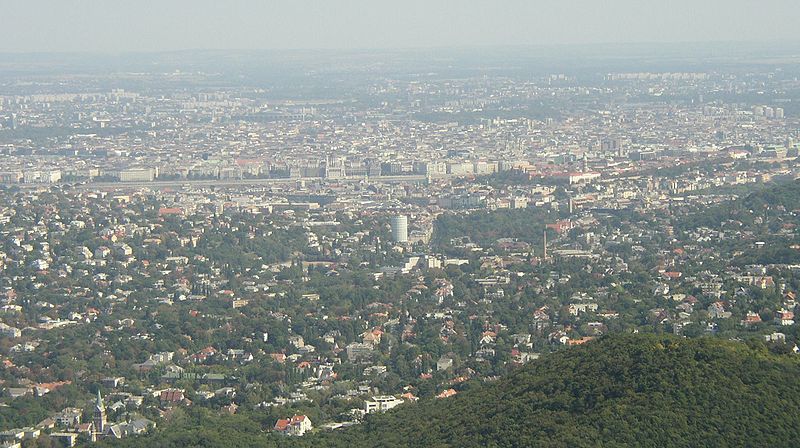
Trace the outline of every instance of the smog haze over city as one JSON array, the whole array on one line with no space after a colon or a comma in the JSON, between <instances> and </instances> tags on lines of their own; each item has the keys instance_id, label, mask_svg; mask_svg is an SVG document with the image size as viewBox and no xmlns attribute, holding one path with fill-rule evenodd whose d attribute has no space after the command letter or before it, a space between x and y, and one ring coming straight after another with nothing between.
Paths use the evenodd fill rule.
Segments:
<instances>
[{"instance_id":1,"label":"smog haze over city","mask_svg":"<svg viewBox=\"0 0 800 448\"><path fill-rule=\"evenodd\" d=\"M800 277L800 2L785 0L633 1L411 0L407 1L9 0L0 7L0 448L67 447L395 447L796 446L800 436L800 333L795 317Z\"/></svg>"},{"instance_id":2,"label":"smog haze over city","mask_svg":"<svg viewBox=\"0 0 800 448\"><path fill-rule=\"evenodd\" d=\"M144 0L133 2L82 0L37 0L29 1L11 0L4 6L0 45L0 52L141 52L214 49L230 50L367 49L435 48L627 43L797 41L796 26L800 5L792 0L767 0L763 2L744 0L673 1L667 2L648 0L575 1L509 0L372 1L368 0L279 2L275 1L234 0L223 2L212 0Z\"/></svg>"}]
</instances>

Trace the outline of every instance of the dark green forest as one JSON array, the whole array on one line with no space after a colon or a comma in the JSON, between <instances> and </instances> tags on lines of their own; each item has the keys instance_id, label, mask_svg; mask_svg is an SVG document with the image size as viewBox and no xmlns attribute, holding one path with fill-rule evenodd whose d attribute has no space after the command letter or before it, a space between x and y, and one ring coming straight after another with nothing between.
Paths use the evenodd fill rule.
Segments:
<instances>
[{"instance_id":1,"label":"dark green forest","mask_svg":"<svg viewBox=\"0 0 800 448\"><path fill-rule=\"evenodd\" d=\"M541 244L546 224L552 223L561 218L558 214L548 209L532 207L523 209L508 209L488 211L477 211L467 215L441 215L436 224L436 243L444 250L452 251L451 240L463 238L467 234L472 242L484 247L492 247L499 238L515 239L536 246Z\"/></svg>"},{"instance_id":2,"label":"dark green forest","mask_svg":"<svg viewBox=\"0 0 800 448\"><path fill-rule=\"evenodd\" d=\"M795 209L800 203L800 181L793 181L759 189L737 200L725 202L699 211L681 219L677 226L683 229L691 229L701 227L707 227L717 229L725 223L732 223L743 226L752 226L761 221L771 222L788 211Z\"/></svg>"},{"instance_id":3,"label":"dark green forest","mask_svg":"<svg viewBox=\"0 0 800 448\"><path fill-rule=\"evenodd\" d=\"M800 251L794 248L800 241L792 231L800 224L800 211L795 211L800 203L800 181L792 181L760 189L740 198L697 210L685 216L679 216L675 223L676 228L686 233L706 228L722 232L726 240L713 242L715 249L736 255L730 259L730 264L739 266L755 264L792 264L800 262ZM750 250L756 240L765 243L757 250Z\"/></svg>"},{"instance_id":4,"label":"dark green forest","mask_svg":"<svg viewBox=\"0 0 800 448\"><path fill-rule=\"evenodd\" d=\"M199 411L178 418L175 424L150 436L115 442L114 446L133 447L233 446L456 447L601 446L617 447L738 446L796 446L800 431L796 418L800 410L800 361L789 355L776 355L759 342L746 344L711 338L686 339L660 335L613 335L566 351L557 352L526 366L495 383L469 386L455 397L402 406L383 415L369 416L364 424L339 432L330 432L289 440L266 434L259 422L239 416L222 417Z\"/></svg>"}]
</instances>

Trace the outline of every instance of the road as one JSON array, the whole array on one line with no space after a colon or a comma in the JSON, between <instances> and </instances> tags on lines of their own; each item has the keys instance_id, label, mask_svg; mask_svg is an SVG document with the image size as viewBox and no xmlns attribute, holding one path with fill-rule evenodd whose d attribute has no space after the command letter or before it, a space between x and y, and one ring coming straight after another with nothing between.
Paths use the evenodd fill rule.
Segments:
<instances>
[{"instance_id":1,"label":"road","mask_svg":"<svg viewBox=\"0 0 800 448\"><path fill-rule=\"evenodd\" d=\"M191 187L195 188L212 187L251 186L282 184L293 184L299 181L335 183L355 183L365 181L364 177L356 177L337 179L325 179L317 177L309 177L307 178L254 179L210 180L179 180L143 182L91 182L80 184L76 188L88 190L125 190L145 188L157 189L172 188L182 188ZM404 176L388 176L370 177L367 181L378 183L414 183L427 180L425 175L406 175Z\"/></svg>"}]
</instances>

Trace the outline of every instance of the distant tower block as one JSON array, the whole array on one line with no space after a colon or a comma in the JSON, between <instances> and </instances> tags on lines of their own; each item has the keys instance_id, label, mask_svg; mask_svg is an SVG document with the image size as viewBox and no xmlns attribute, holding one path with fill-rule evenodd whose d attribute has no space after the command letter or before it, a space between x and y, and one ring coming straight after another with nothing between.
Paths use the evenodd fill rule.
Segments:
<instances>
[{"instance_id":1,"label":"distant tower block","mask_svg":"<svg viewBox=\"0 0 800 448\"><path fill-rule=\"evenodd\" d=\"M404 215L398 215L391 218L391 224L392 238L394 242L399 243L404 243L408 241L408 218Z\"/></svg>"},{"instance_id":2,"label":"distant tower block","mask_svg":"<svg viewBox=\"0 0 800 448\"><path fill-rule=\"evenodd\" d=\"M546 227L543 233L543 260L547 260L547 232Z\"/></svg>"}]
</instances>

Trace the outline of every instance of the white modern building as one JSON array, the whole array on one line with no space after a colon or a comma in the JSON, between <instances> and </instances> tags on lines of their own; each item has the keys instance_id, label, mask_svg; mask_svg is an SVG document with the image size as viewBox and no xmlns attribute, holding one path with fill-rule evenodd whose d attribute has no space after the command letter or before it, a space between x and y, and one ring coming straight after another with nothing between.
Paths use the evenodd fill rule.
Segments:
<instances>
[{"instance_id":1,"label":"white modern building","mask_svg":"<svg viewBox=\"0 0 800 448\"><path fill-rule=\"evenodd\" d=\"M371 401L365 401L365 413L370 414L370 413L383 412L387 410L391 409L405 402L404 401L393 396L374 396Z\"/></svg>"},{"instance_id":2,"label":"white modern building","mask_svg":"<svg viewBox=\"0 0 800 448\"><path fill-rule=\"evenodd\" d=\"M393 242L398 243L404 243L408 241L408 218L404 215L398 215L391 218L391 224L392 236Z\"/></svg>"},{"instance_id":3,"label":"white modern building","mask_svg":"<svg viewBox=\"0 0 800 448\"><path fill-rule=\"evenodd\" d=\"M141 181L149 182L154 180L158 175L157 170L152 168L130 168L119 171L119 177L120 181L125 182L143 182Z\"/></svg>"}]
</instances>

